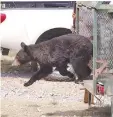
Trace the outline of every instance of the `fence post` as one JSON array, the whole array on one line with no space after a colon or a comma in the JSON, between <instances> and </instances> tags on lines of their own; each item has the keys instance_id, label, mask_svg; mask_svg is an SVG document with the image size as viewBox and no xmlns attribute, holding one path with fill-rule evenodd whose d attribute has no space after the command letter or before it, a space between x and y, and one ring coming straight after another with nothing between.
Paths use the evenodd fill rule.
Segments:
<instances>
[{"instance_id":1,"label":"fence post","mask_svg":"<svg viewBox=\"0 0 113 117\"><path fill-rule=\"evenodd\" d=\"M96 61L97 59L97 13L96 9L92 9L93 13L93 73L94 75L95 73L95 71L97 67ZM94 91L96 94L96 80L95 82L96 78L95 80L94 76L93 74L93 79L94 83L93 85L94 87Z\"/></svg>"},{"instance_id":2,"label":"fence post","mask_svg":"<svg viewBox=\"0 0 113 117\"><path fill-rule=\"evenodd\" d=\"M77 5L76 10L76 33L79 34L79 9Z\"/></svg>"},{"instance_id":3,"label":"fence post","mask_svg":"<svg viewBox=\"0 0 113 117\"><path fill-rule=\"evenodd\" d=\"M113 95L111 98L111 117L113 117Z\"/></svg>"}]
</instances>

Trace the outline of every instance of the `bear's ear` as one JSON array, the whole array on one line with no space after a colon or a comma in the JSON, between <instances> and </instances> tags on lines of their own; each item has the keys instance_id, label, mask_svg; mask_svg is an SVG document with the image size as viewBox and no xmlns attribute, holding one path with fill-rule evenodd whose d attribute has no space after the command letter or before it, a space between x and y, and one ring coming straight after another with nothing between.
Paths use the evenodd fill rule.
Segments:
<instances>
[{"instance_id":1,"label":"bear's ear","mask_svg":"<svg viewBox=\"0 0 113 117\"><path fill-rule=\"evenodd\" d=\"M21 42L21 47L23 48L24 52L28 52L28 46L23 42Z\"/></svg>"},{"instance_id":2,"label":"bear's ear","mask_svg":"<svg viewBox=\"0 0 113 117\"><path fill-rule=\"evenodd\" d=\"M26 52L28 56L30 56L32 59L32 55L31 52L29 48L29 46L28 46L23 42L21 42L21 47L23 48L24 52Z\"/></svg>"},{"instance_id":3,"label":"bear's ear","mask_svg":"<svg viewBox=\"0 0 113 117\"><path fill-rule=\"evenodd\" d=\"M24 50L26 46L27 45L23 42L21 42L21 46Z\"/></svg>"}]
</instances>

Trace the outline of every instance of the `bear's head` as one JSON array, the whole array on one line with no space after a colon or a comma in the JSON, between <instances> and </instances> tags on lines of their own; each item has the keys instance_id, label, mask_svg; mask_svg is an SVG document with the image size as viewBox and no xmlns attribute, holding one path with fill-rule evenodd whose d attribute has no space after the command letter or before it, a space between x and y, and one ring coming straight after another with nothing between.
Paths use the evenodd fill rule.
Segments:
<instances>
[{"instance_id":1,"label":"bear's head","mask_svg":"<svg viewBox=\"0 0 113 117\"><path fill-rule=\"evenodd\" d=\"M31 61L30 50L29 51L29 46L28 46L24 43L22 41L21 45L22 49L17 53L13 63L12 62L12 66L18 66L26 63Z\"/></svg>"}]
</instances>

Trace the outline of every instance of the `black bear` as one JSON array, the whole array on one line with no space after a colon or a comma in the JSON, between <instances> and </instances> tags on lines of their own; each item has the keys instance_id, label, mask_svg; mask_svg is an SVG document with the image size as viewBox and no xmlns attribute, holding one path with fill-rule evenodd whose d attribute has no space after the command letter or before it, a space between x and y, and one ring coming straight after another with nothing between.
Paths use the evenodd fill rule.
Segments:
<instances>
[{"instance_id":1,"label":"black bear","mask_svg":"<svg viewBox=\"0 0 113 117\"><path fill-rule=\"evenodd\" d=\"M74 74L68 71L67 68L67 64L70 63L73 67L74 70L78 77L78 80L82 80L90 75L91 71L91 70L88 65L89 61L90 61L93 54L93 46L90 40L87 38L83 36L75 34L68 34L57 37L56 37L51 40L46 41L38 44L28 45L22 42L21 45L22 49L17 53L14 64L13 65L16 63L16 65L20 65L31 61L35 61L40 64L40 69L31 77L29 81L24 84L24 86L28 86L32 85L35 81L47 76L52 73L52 69L54 66L58 70L61 75L71 77L69 78L73 78L74 76Z\"/></svg>"}]
</instances>

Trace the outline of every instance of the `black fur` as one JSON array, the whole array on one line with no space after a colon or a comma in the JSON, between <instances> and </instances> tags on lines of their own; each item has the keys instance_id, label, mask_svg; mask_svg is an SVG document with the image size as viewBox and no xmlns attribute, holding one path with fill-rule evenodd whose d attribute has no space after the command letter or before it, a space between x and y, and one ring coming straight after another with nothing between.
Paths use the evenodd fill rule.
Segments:
<instances>
[{"instance_id":1,"label":"black fur","mask_svg":"<svg viewBox=\"0 0 113 117\"><path fill-rule=\"evenodd\" d=\"M89 61L91 58L93 54L93 46L89 39L83 36L78 35L74 34L68 34L66 35L65 35L54 38L51 40L46 41L39 44L30 45L28 46L23 43L21 43L22 48L17 54L18 61L22 64L23 64L30 61L34 61L38 62L40 66L40 70L35 73L28 82L24 84L24 86L28 86L33 84L36 80L40 80L42 77L46 77L48 75L52 73L52 68L55 66L62 76L68 76L71 78L75 77L73 76L75 75L68 71L67 70L67 65L68 63L72 64L73 67L75 72L77 75L79 80L82 80L90 75L91 71L91 70L88 65Z\"/></svg>"}]
</instances>

